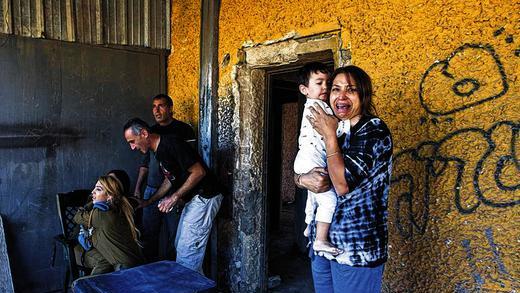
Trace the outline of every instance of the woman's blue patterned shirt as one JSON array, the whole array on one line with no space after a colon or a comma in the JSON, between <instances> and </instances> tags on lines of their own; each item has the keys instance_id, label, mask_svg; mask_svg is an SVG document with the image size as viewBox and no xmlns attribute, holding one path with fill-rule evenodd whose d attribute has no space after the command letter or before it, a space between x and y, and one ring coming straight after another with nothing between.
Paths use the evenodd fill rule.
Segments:
<instances>
[{"instance_id":1,"label":"woman's blue patterned shirt","mask_svg":"<svg viewBox=\"0 0 520 293\"><path fill-rule=\"evenodd\" d=\"M387 226L387 202L390 189L390 184L392 164L392 152L393 146L391 134L386 124L380 118L365 116L352 128L350 137L346 137L341 147L345 164L345 176L350 192L344 196L338 196L336 210L329 231L330 240L332 244L346 251L335 258L330 255L324 255L330 259L334 259L340 263L355 266L376 266L385 262L387 258L388 231ZM311 239L315 236L315 225L313 224Z\"/></svg>"}]
</instances>

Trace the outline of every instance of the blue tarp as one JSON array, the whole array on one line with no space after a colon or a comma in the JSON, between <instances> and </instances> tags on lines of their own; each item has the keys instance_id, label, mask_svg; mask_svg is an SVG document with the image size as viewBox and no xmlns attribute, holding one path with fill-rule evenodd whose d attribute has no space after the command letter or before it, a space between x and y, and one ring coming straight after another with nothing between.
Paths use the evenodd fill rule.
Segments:
<instances>
[{"instance_id":1,"label":"blue tarp","mask_svg":"<svg viewBox=\"0 0 520 293\"><path fill-rule=\"evenodd\" d=\"M183 293L202 292L215 287L215 282L196 272L172 261L161 261L111 273L78 279L73 284L73 291L76 293L83 293L106 292L115 293L140 292L155 293L168 292Z\"/></svg>"}]
</instances>

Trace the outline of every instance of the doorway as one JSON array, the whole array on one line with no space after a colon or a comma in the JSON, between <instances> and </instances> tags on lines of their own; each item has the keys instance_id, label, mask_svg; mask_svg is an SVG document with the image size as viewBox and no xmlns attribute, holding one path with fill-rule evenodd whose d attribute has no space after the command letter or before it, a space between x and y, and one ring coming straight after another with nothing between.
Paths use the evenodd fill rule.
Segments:
<instances>
[{"instance_id":1,"label":"doorway","mask_svg":"<svg viewBox=\"0 0 520 293\"><path fill-rule=\"evenodd\" d=\"M271 96L273 80L269 83L270 76L279 77L285 73L293 74L304 64L311 61L319 61L340 66L350 63L350 51L342 47L340 29L315 35L286 39L276 42L244 47L240 50L241 61L233 68L232 79L232 99L229 105L219 103L219 113L231 112L233 119L229 122L230 127L219 129L219 137L233 137L233 155L230 159L228 152L218 153L222 160L232 160L233 164L232 204L233 220L229 223L230 241L227 245L232 252L232 256L224 261L225 268L229 269L229 276L223 281L228 282L232 292L267 292L271 271L282 264L280 261L269 264L269 251L273 251L269 244L274 235L272 229L278 230L287 215L280 212L284 209L280 195L282 182L293 182L292 175L287 178L281 176L281 170L270 166L283 161L292 172L292 159L285 156L281 149L286 143L281 142L282 126L274 127L276 121L283 121L283 107L291 107L290 102L275 103L275 99ZM294 76L287 79L293 83L276 82L282 87L294 92L297 88ZM275 118L275 104L282 108L279 119ZM280 290L287 279L281 279L280 285L270 291ZM293 140L297 139L297 131L289 132L294 135ZM292 124L300 122L300 117L296 117ZM296 142L293 147L293 155L296 151ZM284 234L300 235L294 232ZM299 126L293 127L298 131ZM286 259L282 258L284 265ZM295 201L299 198L294 196Z\"/></svg>"},{"instance_id":2,"label":"doorway","mask_svg":"<svg viewBox=\"0 0 520 293\"><path fill-rule=\"evenodd\" d=\"M301 293L314 292L306 239L303 235L305 214L304 212L307 194L306 190L298 189L293 181L293 163L298 151L298 138L305 98L298 90L298 71L304 63L312 61L320 61L328 65L329 69L333 70L334 65L332 57L315 60L310 60L287 67L278 68L266 72L267 88L266 118L265 125L267 129L266 136L265 162L267 202L266 213L267 284L268 292L296 292Z\"/></svg>"}]
</instances>

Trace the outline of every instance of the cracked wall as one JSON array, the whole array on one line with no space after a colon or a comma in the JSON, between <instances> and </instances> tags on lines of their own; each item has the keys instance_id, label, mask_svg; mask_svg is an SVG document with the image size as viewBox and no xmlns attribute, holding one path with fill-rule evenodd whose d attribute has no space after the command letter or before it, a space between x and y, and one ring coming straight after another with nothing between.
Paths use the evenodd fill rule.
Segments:
<instances>
[{"instance_id":1,"label":"cracked wall","mask_svg":"<svg viewBox=\"0 0 520 293\"><path fill-rule=\"evenodd\" d=\"M243 190L239 198L233 198L234 204L225 229L231 236L224 240L229 261L223 262L222 276L235 291L256 286L243 268L248 248L241 231L255 228L256 222L240 221L238 211L255 207L258 190L246 184L251 176L243 172L230 157L244 156L244 164L250 160L247 146L240 138L249 130L235 127L243 117L234 113L245 105L237 104L236 65L259 61L246 58L243 50L286 38L283 49L291 50L290 43L295 36L307 36L334 31L340 31L340 38L335 55L336 60L351 58L352 63L365 69L373 79L378 114L386 121L392 131L395 144L393 184L389 201L390 257L385 273L385 288L391 292L413 291L428 292L519 291L520 234L517 224L520 220L520 166L517 148L520 118L519 85L520 69L520 2L510 1L343 1L276 1L257 0L253 1L222 1L219 32L219 151L225 150L227 158L220 163L226 166L225 180L231 190ZM169 93L180 101L183 120L197 122L197 105L199 5L174 2L172 20L172 55L169 61ZM252 200L251 206L245 208L241 203L243 199ZM248 211L258 220L260 209ZM250 143L261 143L251 137ZM241 288L239 282L248 283Z\"/></svg>"}]
</instances>

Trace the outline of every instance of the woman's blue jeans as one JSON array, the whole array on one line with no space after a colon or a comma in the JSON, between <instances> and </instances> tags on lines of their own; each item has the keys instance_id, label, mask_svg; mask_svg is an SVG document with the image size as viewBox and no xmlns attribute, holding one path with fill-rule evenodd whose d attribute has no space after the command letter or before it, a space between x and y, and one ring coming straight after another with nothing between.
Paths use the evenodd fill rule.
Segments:
<instances>
[{"instance_id":1,"label":"woman's blue jeans","mask_svg":"<svg viewBox=\"0 0 520 293\"><path fill-rule=\"evenodd\" d=\"M322 256L314 255L311 261L312 272L315 291L317 293L351 293L377 293L381 292L382 279L384 268L384 264L376 267L354 267L344 264L340 264L335 261L331 261Z\"/></svg>"}]
</instances>

